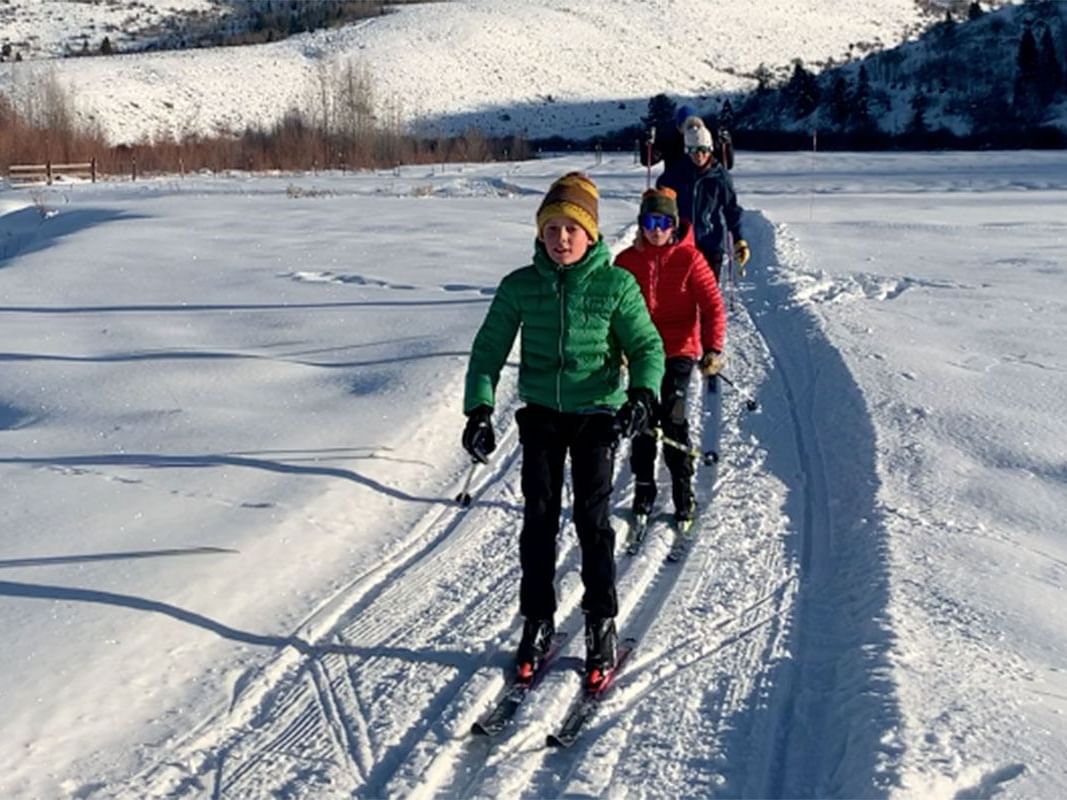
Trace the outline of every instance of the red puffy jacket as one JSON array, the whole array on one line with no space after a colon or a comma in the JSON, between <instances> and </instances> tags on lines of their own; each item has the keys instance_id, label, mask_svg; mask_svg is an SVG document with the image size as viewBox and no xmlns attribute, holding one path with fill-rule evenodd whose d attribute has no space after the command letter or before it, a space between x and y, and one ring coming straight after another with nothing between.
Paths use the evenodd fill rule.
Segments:
<instances>
[{"instance_id":1,"label":"red puffy jacket","mask_svg":"<svg viewBox=\"0 0 1067 800\"><path fill-rule=\"evenodd\" d=\"M695 245L691 225L683 221L679 228L679 241L660 247L651 246L639 232L637 243L621 252L615 259L615 264L631 272L637 279L653 320L662 338L667 357L686 356L698 359L708 350L723 351L726 331L726 315L719 287L705 258Z\"/></svg>"}]
</instances>

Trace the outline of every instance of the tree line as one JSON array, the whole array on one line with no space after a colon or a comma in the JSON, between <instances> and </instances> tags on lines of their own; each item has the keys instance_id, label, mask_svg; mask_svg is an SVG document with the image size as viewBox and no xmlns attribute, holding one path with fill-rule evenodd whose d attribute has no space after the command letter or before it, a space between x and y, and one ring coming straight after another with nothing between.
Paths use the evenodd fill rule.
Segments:
<instances>
[{"instance_id":1,"label":"tree line","mask_svg":"<svg viewBox=\"0 0 1067 800\"><path fill-rule=\"evenodd\" d=\"M398 109L376 108L369 71L352 61L342 66L321 67L304 103L268 127L249 127L235 135L169 137L132 144L111 145L98 126L78 122L73 95L61 85L54 73L38 76L13 97L0 92L0 170L13 164L82 161L95 157L101 174L183 173L204 170L296 171L394 168L399 164L483 161L528 158L531 149L522 135L490 137L473 128L454 136L417 136L404 130Z\"/></svg>"}]
</instances>

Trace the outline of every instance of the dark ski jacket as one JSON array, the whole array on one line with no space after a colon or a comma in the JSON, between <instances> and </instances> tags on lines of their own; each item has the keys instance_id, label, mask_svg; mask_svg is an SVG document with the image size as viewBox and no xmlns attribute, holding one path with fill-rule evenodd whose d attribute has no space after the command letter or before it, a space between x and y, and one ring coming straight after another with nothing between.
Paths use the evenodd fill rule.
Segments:
<instances>
[{"instance_id":1,"label":"dark ski jacket","mask_svg":"<svg viewBox=\"0 0 1067 800\"><path fill-rule=\"evenodd\" d=\"M533 263L504 276L473 343L465 383L464 413L480 405L494 406L497 381L517 335L521 331L518 389L522 401L567 413L619 408L627 399L622 376L623 356L628 360L629 388L644 388L657 394L666 367L663 346L635 279L627 272L613 267L609 247L600 238L580 262L565 268L553 263L542 242L536 241Z\"/></svg>"},{"instance_id":2,"label":"dark ski jacket","mask_svg":"<svg viewBox=\"0 0 1067 800\"><path fill-rule=\"evenodd\" d=\"M658 188L668 187L676 191L680 218L692 222L694 238L698 247L710 262L723 250L727 230L731 233L735 241L742 238L741 223L742 209L739 205L730 176L722 166L714 162L702 171L688 158L669 167L658 179L656 184Z\"/></svg>"},{"instance_id":3,"label":"dark ski jacket","mask_svg":"<svg viewBox=\"0 0 1067 800\"><path fill-rule=\"evenodd\" d=\"M682 222L677 240L662 247L651 246L639 231L637 242L617 255L615 263L635 276L648 306L653 321L661 335L667 357L685 356L697 359L710 350L723 352L727 320L719 286L704 256L695 246L690 223Z\"/></svg>"}]
</instances>

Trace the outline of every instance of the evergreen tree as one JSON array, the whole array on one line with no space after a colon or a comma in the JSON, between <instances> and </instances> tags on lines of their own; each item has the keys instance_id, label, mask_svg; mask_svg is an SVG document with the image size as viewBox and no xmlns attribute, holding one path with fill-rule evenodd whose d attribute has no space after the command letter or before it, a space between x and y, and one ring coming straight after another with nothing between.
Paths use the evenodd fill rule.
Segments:
<instances>
[{"instance_id":1,"label":"evergreen tree","mask_svg":"<svg viewBox=\"0 0 1067 800\"><path fill-rule=\"evenodd\" d=\"M910 104L912 115L908 128L910 132L919 134L927 132L927 124L926 115L929 105L929 100L925 92L920 89L916 89L911 99Z\"/></svg>"},{"instance_id":2,"label":"evergreen tree","mask_svg":"<svg viewBox=\"0 0 1067 800\"><path fill-rule=\"evenodd\" d=\"M1037 75L1038 61L1038 56L1036 40L1030 27L1026 26L1021 36L1016 61L1018 74L1029 81L1033 81Z\"/></svg>"},{"instance_id":3,"label":"evergreen tree","mask_svg":"<svg viewBox=\"0 0 1067 800\"><path fill-rule=\"evenodd\" d=\"M113 47L111 41L109 37L105 36L100 46L100 54L106 56L113 54Z\"/></svg>"},{"instance_id":4,"label":"evergreen tree","mask_svg":"<svg viewBox=\"0 0 1067 800\"><path fill-rule=\"evenodd\" d=\"M972 21L978 19L984 13L978 0L973 0L968 9L968 20Z\"/></svg>"},{"instance_id":5,"label":"evergreen tree","mask_svg":"<svg viewBox=\"0 0 1067 800\"><path fill-rule=\"evenodd\" d=\"M809 116L818 106L821 98L821 94L817 79L814 74L807 70L799 58L794 63L793 75L784 90L786 100L791 106L797 119Z\"/></svg>"},{"instance_id":6,"label":"evergreen tree","mask_svg":"<svg viewBox=\"0 0 1067 800\"><path fill-rule=\"evenodd\" d=\"M1049 103L1062 91L1063 73L1056 51L1051 32L1048 26L1045 26L1038 48L1037 59L1037 75L1038 95L1043 103Z\"/></svg>"},{"instance_id":7,"label":"evergreen tree","mask_svg":"<svg viewBox=\"0 0 1067 800\"><path fill-rule=\"evenodd\" d=\"M858 75L855 89L852 95L850 107L850 120L859 128L864 129L870 127L872 123L870 112L871 92L869 76L865 65L861 65Z\"/></svg>"},{"instance_id":8,"label":"evergreen tree","mask_svg":"<svg viewBox=\"0 0 1067 800\"><path fill-rule=\"evenodd\" d=\"M1016 76L1014 86L1013 107L1024 121L1033 121L1039 112L1040 102L1038 87L1038 56L1036 40L1031 29L1028 25L1021 36L1016 61Z\"/></svg>"},{"instance_id":9,"label":"evergreen tree","mask_svg":"<svg viewBox=\"0 0 1067 800\"><path fill-rule=\"evenodd\" d=\"M674 129L674 116L676 112L676 103L665 94L661 93L651 98L648 103L646 115L641 118L641 124L647 131L653 127L662 133Z\"/></svg>"},{"instance_id":10,"label":"evergreen tree","mask_svg":"<svg viewBox=\"0 0 1067 800\"><path fill-rule=\"evenodd\" d=\"M851 103L849 82L846 76L839 73L831 85L829 101L829 114L831 122L840 128L845 126L849 120Z\"/></svg>"}]
</instances>

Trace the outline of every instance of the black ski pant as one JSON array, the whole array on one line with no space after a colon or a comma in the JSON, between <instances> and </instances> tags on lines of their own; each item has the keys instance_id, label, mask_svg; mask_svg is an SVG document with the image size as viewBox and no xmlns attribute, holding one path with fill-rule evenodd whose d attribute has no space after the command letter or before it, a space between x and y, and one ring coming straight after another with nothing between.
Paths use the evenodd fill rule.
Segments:
<instances>
[{"instance_id":1,"label":"black ski pant","mask_svg":"<svg viewBox=\"0 0 1067 800\"><path fill-rule=\"evenodd\" d=\"M721 273L724 261L724 252L720 249L710 253L704 252L704 254L718 285L722 287Z\"/></svg>"},{"instance_id":2,"label":"black ski pant","mask_svg":"<svg viewBox=\"0 0 1067 800\"><path fill-rule=\"evenodd\" d=\"M523 527L520 536L520 560L522 571L520 590L520 612L526 619L551 619L556 609L554 580L566 455L570 453L573 496L573 520L581 550L581 574L585 590L581 607L590 617L615 617L618 609L615 581L615 537L610 518L614 457L617 441L613 414L608 412L583 414L558 412L542 406L528 405L516 413L522 447L522 488L525 500Z\"/></svg>"},{"instance_id":3,"label":"black ski pant","mask_svg":"<svg viewBox=\"0 0 1067 800\"><path fill-rule=\"evenodd\" d=\"M665 436L688 447L690 443L687 413L688 399L692 371L696 363L694 359L682 356L668 358L656 411L656 419ZM674 447L664 445L664 458L672 479L672 497L677 511L687 509L692 499L692 479L694 472L694 461L688 454ZM632 440L630 464L636 482L654 485L657 442L652 433L638 435Z\"/></svg>"}]
</instances>

